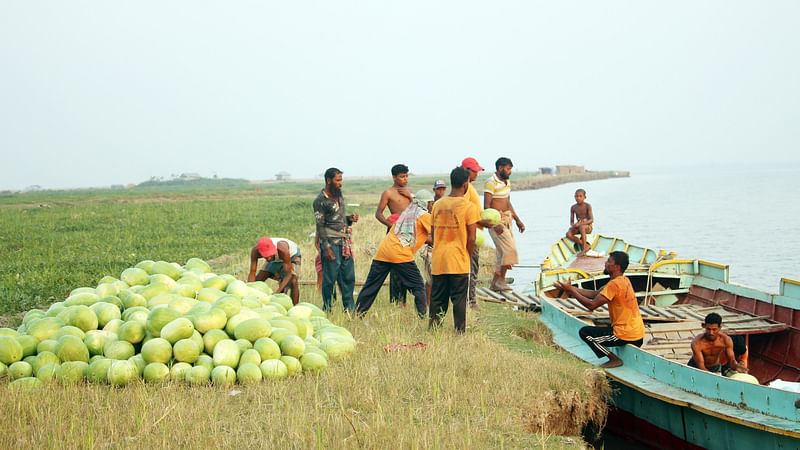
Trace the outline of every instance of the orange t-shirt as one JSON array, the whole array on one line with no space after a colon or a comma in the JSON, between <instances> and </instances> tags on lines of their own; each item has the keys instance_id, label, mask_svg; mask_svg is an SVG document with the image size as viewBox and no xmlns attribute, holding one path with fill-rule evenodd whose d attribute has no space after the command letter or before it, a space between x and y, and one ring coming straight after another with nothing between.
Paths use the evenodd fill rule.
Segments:
<instances>
[{"instance_id":1,"label":"orange t-shirt","mask_svg":"<svg viewBox=\"0 0 800 450\"><path fill-rule=\"evenodd\" d=\"M414 261L416 252L426 241L430 233L431 223L431 214L425 213L416 220L415 242L413 246L403 246L399 238L393 229L389 231L380 244L374 259L380 261L391 263L402 263Z\"/></svg>"},{"instance_id":2,"label":"orange t-shirt","mask_svg":"<svg viewBox=\"0 0 800 450\"><path fill-rule=\"evenodd\" d=\"M608 284L604 287L600 294L608 299L608 307L614 335L620 339L628 341L635 341L644 338L644 326L634 291L628 278L623 275L610 280Z\"/></svg>"},{"instance_id":3,"label":"orange t-shirt","mask_svg":"<svg viewBox=\"0 0 800 450\"><path fill-rule=\"evenodd\" d=\"M482 199L474 187L472 183L468 183L468 188L465 196L471 203L475 205L477 209L479 215L483 210L483 206Z\"/></svg>"},{"instance_id":4,"label":"orange t-shirt","mask_svg":"<svg viewBox=\"0 0 800 450\"><path fill-rule=\"evenodd\" d=\"M480 218L479 210L465 197L454 197L446 196L435 202L433 208L434 242L431 262L433 275L452 274L470 274L470 256L467 252L467 226L476 223Z\"/></svg>"}]
</instances>

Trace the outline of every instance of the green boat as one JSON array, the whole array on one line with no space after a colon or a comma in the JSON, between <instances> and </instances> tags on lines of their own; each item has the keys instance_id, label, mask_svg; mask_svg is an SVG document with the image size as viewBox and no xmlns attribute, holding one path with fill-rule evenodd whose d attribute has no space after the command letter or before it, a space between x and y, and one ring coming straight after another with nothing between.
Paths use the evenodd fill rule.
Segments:
<instances>
[{"instance_id":1,"label":"green boat","mask_svg":"<svg viewBox=\"0 0 800 450\"><path fill-rule=\"evenodd\" d=\"M647 327L643 347L626 346L613 349L625 365L605 371L614 388L608 429L656 448L759 449L800 449L800 393L789 391L800 382L800 281L781 278L779 294L771 294L729 282L727 265L696 259L679 259L675 253L634 245L615 237L592 235L592 256L578 255L571 242L565 238L555 243L543 264L535 286L536 298L541 306L541 319L552 332L555 343L584 361L597 365L602 363L578 336L578 329L588 324L608 323L608 311L604 306L591 313L574 299L560 297L554 281L568 282L586 289L601 289L610 278L602 273L606 254L619 250L628 253L631 264L624 274L630 279L640 301L640 309ZM723 331L731 335L743 335L747 343L749 374L754 376L759 384L748 383L686 366L691 356L690 342L693 336L702 333L701 323L708 312L719 312L723 317ZM768 387L777 380L782 380L784 388Z\"/></svg>"}]
</instances>

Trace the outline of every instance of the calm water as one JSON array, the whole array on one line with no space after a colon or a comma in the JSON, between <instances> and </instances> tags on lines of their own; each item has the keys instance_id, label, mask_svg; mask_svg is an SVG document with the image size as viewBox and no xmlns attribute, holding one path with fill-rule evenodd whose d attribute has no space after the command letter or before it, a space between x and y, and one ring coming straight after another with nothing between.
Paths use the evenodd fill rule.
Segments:
<instances>
[{"instance_id":1,"label":"calm water","mask_svg":"<svg viewBox=\"0 0 800 450\"><path fill-rule=\"evenodd\" d=\"M623 238L639 245L677 251L680 257L705 259L730 265L730 278L732 282L771 292L777 292L780 278L786 277L800 280L800 210L796 197L800 192L800 163L783 164L695 166L679 168L645 169L633 171L630 178L605 180L570 184L540 190L513 192L513 204L526 225L527 232L517 235L521 264L540 264L554 241L564 234L569 224L569 208L574 202L574 190L580 187L587 191L587 201L592 205L595 219L594 232ZM518 268L508 274L516 279L515 288L533 280L539 270Z\"/></svg>"}]
</instances>

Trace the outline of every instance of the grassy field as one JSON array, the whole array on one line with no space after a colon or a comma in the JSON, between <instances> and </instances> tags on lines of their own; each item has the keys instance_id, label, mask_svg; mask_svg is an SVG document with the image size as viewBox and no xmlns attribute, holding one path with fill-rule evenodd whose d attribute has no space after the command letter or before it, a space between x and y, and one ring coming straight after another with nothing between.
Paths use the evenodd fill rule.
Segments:
<instances>
[{"instance_id":1,"label":"grassy field","mask_svg":"<svg viewBox=\"0 0 800 450\"><path fill-rule=\"evenodd\" d=\"M549 343L547 332L532 315L489 303L469 313L467 334L455 336L450 315L442 329L431 333L410 307L389 306L385 288L365 320L347 318L338 303L331 320L349 328L358 341L358 351L346 360L333 364L320 376L303 375L284 382L224 389L170 385L159 387L138 384L121 389L90 385L74 387L51 385L30 394L4 391L0 409L0 427L9 431L0 435L0 448L89 448L172 447L243 448L247 447L324 448L580 448L580 430L587 421L604 423L608 386L602 373L557 351ZM247 268L246 252L260 234L279 235L297 240L305 257L300 279L314 280L311 202L317 188L305 193L273 193L267 185L220 189L148 189L144 192L112 192L58 193L0 198L0 244L3 257L0 273L0 326L15 326L25 310L63 299L72 288L95 285L103 275L115 274L143 259L185 262L192 255L210 260L215 271L243 276ZM380 190L390 183L386 180L374 180L345 193L348 203L359 203L363 219L355 228L357 279L363 280L384 230L371 216ZM385 345L413 343L425 343L427 348L386 353ZM321 304L320 296L311 286L302 288L301 299ZM481 261L493 261L489 249Z\"/></svg>"}]
</instances>

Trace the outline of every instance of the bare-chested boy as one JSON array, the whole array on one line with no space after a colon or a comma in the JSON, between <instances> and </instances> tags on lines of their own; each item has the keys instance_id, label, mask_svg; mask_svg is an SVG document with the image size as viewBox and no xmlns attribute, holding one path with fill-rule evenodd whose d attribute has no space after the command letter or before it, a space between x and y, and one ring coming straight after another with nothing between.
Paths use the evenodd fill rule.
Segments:
<instances>
[{"instance_id":1,"label":"bare-chested boy","mask_svg":"<svg viewBox=\"0 0 800 450\"><path fill-rule=\"evenodd\" d=\"M723 369L722 359L726 359L729 369L736 371L745 369L739 367L735 355L733 342L730 336L720 331L721 327L722 319L720 315L716 313L710 313L705 318L703 325L704 333L693 338L691 345L693 356L688 363L689 366L708 371L722 373Z\"/></svg>"},{"instance_id":2,"label":"bare-chested boy","mask_svg":"<svg viewBox=\"0 0 800 450\"><path fill-rule=\"evenodd\" d=\"M406 165L400 164L396 164L391 168L391 172L393 179L393 185L384 191L381 195L375 214L376 219L387 227L387 233L391 229L393 222L391 219L399 216L410 204L413 197L411 192L407 187L409 175L409 169ZM390 302L394 303L397 302L405 304L406 290L393 275L390 275ZM385 216L384 212L387 207L389 208L390 216Z\"/></svg>"},{"instance_id":3,"label":"bare-chested boy","mask_svg":"<svg viewBox=\"0 0 800 450\"><path fill-rule=\"evenodd\" d=\"M585 254L589 249L589 245L587 242L587 235L592 232L593 216L592 208L590 204L585 202L587 192L583 189L577 189L574 196L576 203L570 208L570 227L565 236L572 241L580 247L581 254ZM575 235L580 233L580 238Z\"/></svg>"}]
</instances>

